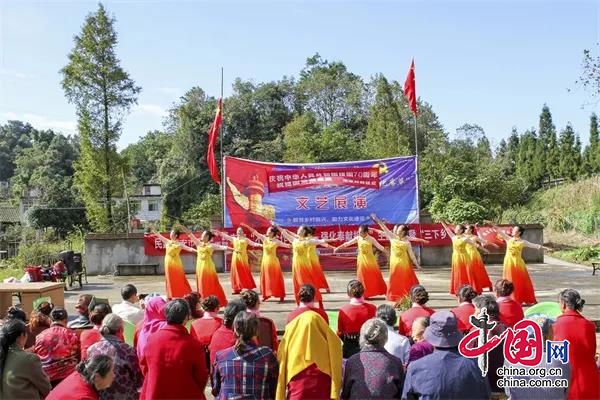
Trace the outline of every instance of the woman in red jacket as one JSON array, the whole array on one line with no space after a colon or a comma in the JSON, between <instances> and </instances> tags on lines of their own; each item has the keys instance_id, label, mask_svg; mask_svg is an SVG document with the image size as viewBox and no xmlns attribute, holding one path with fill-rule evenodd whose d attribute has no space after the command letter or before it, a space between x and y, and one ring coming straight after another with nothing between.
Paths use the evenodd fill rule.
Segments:
<instances>
[{"instance_id":1,"label":"woman in red jacket","mask_svg":"<svg viewBox=\"0 0 600 400\"><path fill-rule=\"evenodd\" d=\"M470 331L472 326L470 322L470 318L474 313L475 308L471 301L477 296L477 292L469 285L464 285L459 288L457 295L459 306L451 309L451 312L455 315L458 324L458 328L461 332L466 333Z\"/></svg>"},{"instance_id":2,"label":"woman in red jacket","mask_svg":"<svg viewBox=\"0 0 600 400\"><path fill-rule=\"evenodd\" d=\"M114 368L113 359L107 355L97 355L79 363L74 371L51 391L45 400L97 400L100 398L99 391L109 388L112 384L114 379Z\"/></svg>"},{"instance_id":3,"label":"woman in red jacket","mask_svg":"<svg viewBox=\"0 0 600 400\"><path fill-rule=\"evenodd\" d=\"M511 296L514 291L514 284L510 281L506 279L497 280L494 285L495 293L497 298L496 300L498 304L500 313L500 321L512 328L516 323L524 319L524 313L521 305L511 297Z\"/></svg>"},{"instance_id":4,"label":"woman in red jacket","mask_svg":"<svg viewBox=\"0 0 600 400\"><path fill-rule=\"evenodd\" d=\"M348 284L347 289L348 297L350 297L350 302L339 309L338 316L338 323L337 334L342 339L343 345L343 358L347 359L360 351L359 340L360 330L364 322L375 317L376 311L376 306L372 304L365 302L364 298L365 288L361 282L357 280L351 280Z\"/></svg>"},{"instance_id":5,"label":"woman in red jacket","mask_svg":"<svg viewBox=\"0 0 600 400\"><path fill-rule=\"evenodd\" d=\"M405 336L410 337L412 336L412 325L415 320L420 317L429 317L436 311L426 305L429 299L428 291L421 285L416 285L411 288L410 294L412 303L412 307L402 313L399 320L398 333Z\"/></svg>"},{"instance_id":6,"label":"woman in red jacket","mask_svg":"<svg viewBox=\"0 0 600 400\"><path fill-rule=\"evenodd\" d=\"M581 315L585 300L581 299L580 295L575 289L565 289L559 295L559 303L563 314L559 316L553 326L553 341L560 341L566 340L569 342L568 349L568 361L571 367L571 379L567 395L568 400L600 399L600 374L596 365L595 356L596 347L595 324Z\"/></svg>"}]
</instances>

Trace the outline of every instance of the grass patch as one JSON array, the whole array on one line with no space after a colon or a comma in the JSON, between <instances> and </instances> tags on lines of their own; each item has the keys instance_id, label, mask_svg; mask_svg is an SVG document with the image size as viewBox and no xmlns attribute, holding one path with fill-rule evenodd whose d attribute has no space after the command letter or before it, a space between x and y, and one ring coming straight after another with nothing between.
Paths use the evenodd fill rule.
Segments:
<instances>
[{"instance_id":1,"label":"grass patch","mask_svg":"<svg viewBox=\"0 0 600 400\"><path fill-rule=\"evenodd\" d=\"M552 256L571 262L583 264L590 265L592 261L600 261L600 247L588 246L578 247L564 250L560 250L552 253Z\"/></svg>"},{"instance_id":2,"label":"grass patch","mask_svg":"<svg viewBox=\"0 0 600 400\"><path fill-rule=\"evenodd\" d=\"M11 277L16 277L14 278L20 279L24 274L25 273L23 269L17 268L11 266L0 264L0 283L5 279Z\"/></svg>"}]
</instances>

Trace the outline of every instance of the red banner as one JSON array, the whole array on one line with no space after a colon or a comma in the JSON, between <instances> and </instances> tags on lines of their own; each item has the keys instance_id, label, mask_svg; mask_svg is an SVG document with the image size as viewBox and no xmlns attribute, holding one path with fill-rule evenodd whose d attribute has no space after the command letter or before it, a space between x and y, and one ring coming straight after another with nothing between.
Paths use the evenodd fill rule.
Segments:
<instances>
[{"instance_id":1,"label":"red banner","mask_svg":"<svg viewBox=\"0 0 600 400\"><path fill-rule=\"evenodd\" d=\"M409 236L424 239L430 242L426 244L418 244L426 247L445 246L451 246L451 239L441 224L409 224ZM358 225L341 225L336 227L332 226L327 226L317 227L317 237L326 240L337 239L333 242L329 242L333 245L338 245L346 241L353 239L358 233ZM164 256L165 252L165 246L162 241L151 234L147 234L144 238L144 253L148 256ZM476 232L480 238L493 245L500 247L505 247L505 242L493 228L484 226L476 228ZM195 244L184 234L180 234L179 241L190 247L195 248ZM389 240L382 234L371 232L372 236L377 240L383 244L387 244ZM501 229L505 234L511 234L512 226L502 226ZM223 228L221 230L231 235L235 234L236 229L232 228ZM231 245L226 241L220 241L215 237L212 242L227 245ZM253 240L258 240L252 235L248 236ZM162 235L168 238L168 232ZM295 232L295 228L291 228L291 232ZM378 229L379 227L373 225L373 227Z\"/></svg>"},{"instance_id":2,"label":"red banner","mask_svg":"<svg viewBox=\"0 0 600 400\"><path fill-rule=\"evenodd\" d=\"M277 192L315 186L346 186L361 187L375 189L379 189L379 167L350 167L348 168L323 168L316 171L313 169L309 170L303 169L273 170L268 173L268 186L269 192Z\"/></svg>"}]
</instances>

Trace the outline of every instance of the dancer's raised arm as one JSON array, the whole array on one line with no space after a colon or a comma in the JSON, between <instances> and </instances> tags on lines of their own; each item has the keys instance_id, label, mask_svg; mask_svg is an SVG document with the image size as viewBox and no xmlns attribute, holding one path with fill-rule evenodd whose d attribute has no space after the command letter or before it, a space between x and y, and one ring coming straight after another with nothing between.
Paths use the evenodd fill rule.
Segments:
<instances>
[{"instance_id":1,"label":"dancer's raised arm","mask_svg":"<svg viewBox=\"0 0 600 400\"><path fill-rule=\"evenodd\" d=\"M201 240L194 235L192 231L187 228L186 226L182 225L178 225L178 226L183 232L187 234L190 240L197 246L201 244Z\"/></svg>"},{"instance_id":2,"label":"dancer's raised arm","mask_svg":"<svg viewBox=\"0 0 600 400\"><path fill-rule=\"evenodd\" d=\"M382 220L377 217L375 213L371 213L371 217L375 223L376 222L381 228L383 233L388 239L389 240L396 239L397 235L392 232L385 224Z\"/></svg>"},{"instance_id":3,"label":"dancer's raised arm","mask_svg":"<svg viewBox=\"0 0 600 400\"><path fill-rule=\"evenodd\" d=\"M359 237L357 236L349 241L345 242L337 247L334 248L333 252L335 253L339 250L353 245L357 243Z\"/></svg>"},{"instance_id":4,"label":"dancer's raised arm","mask_svg":"<svg viewBox=\"0 0 600 400\"><path fill-rule=\"evenodd\" d=\"M171 241L155 230L154 226L150 226L150 233L152 234L158 239L166 245L167 244Z\"/></svg>"},{"instance_id":5,"label":"dancer's raised arm","mask_svg":"<svg viewBox=\"0 0 600 400\"><path fill-rule=\"evenodd\" d=\"M242 226L246 228L257 237L262 241L264 241L266 237L266 236L258 232L257 230L250 226L244 223L240 223L240 226Z\"/></svg>"},{"instance_id":6,"label":"dancer's raised arm","mask_svg":"<svg viewBox=\"0 0 600 400\"><path fill-rule=\"evenodd\" d=\"M235 238L231 236L224 232L218 230L214 230L212 229L209 231L215 235L215 236L219 236L227 240L232 242L234 239Z\"/></svg>"},{"instance_id":7,"label":"dancer's raised arm","mask_svg":"<svg viewBox=\"0 0 600 400\"><path fill-rule=\"evenodd\" d=\"M444 221L440 221L440 222L447 233L451 238L455 236L455 234L447 225Z\"/></svg>"},{"instance_id":8,"label":"dancer's raised arm","mask_svg":"<svg viewBox=\"0 0 600 400\"><path fill-rule=\"evenodd\" d=\"M483 221L486 223L492 226L492 228L495 232L501 236L503 240L507 241L507 240L511 239L511 236L510 236L505 233L496 225L491 221Z\"/></svg>"}]
</instances>

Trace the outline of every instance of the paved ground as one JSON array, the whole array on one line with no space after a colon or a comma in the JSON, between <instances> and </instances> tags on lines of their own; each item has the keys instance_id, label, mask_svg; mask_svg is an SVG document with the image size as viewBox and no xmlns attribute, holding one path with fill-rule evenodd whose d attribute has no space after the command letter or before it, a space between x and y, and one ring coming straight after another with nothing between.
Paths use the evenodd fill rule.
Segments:
<instances>
[{"instance_id":1,"label":"paved ground","mask_svg":"<svg viewBox=\"0 0 600 400\"><path fill-rule=\"evenodd\" d=\"M585 300L584 315L600 324L600 274L592 276L590 267L573 264L547 257L546 264L532 264L528 266L536 291L538 301L555 301L560 290L568 287L578 289ZM76 289L65 291L65 305L70 314L74 313L74 309L78 296L83 293L90 293L109 299L111 303L120 301L120 287L127 283L134 283L140 293L164 292L164 280L160 276L89 276L89 284L83 286L83 290ZM448 294L449 278L449 268L439 267L425 267L423 271L419 271L418 276L422 284L428 289L431 298L429 305L435 309L448 309L456 305L456 299ZM326 271L332 294L323 294L326 310L336 310L348 301L345 291L347 282L354 277L352 272L334 272ZM288 293L285 303L279 303L275 300L270 300L262 305L261 310L264 315L273 319L279 330L283 329L287 315L295 306L291 290L292 286L291 277L286 273L286 286ZM492 282L501 277L501 265L490 265L488 269ZM229 275L219 274L226 293L230 293ZM372 301L378 305L386 302L383 296ZM195 284L194 277L189 274L188 279L193 288ZM600 335L598 335L598 346L600 351ZM384 271L384 278L389 271Z\"/></svg>"}]
</instances>

